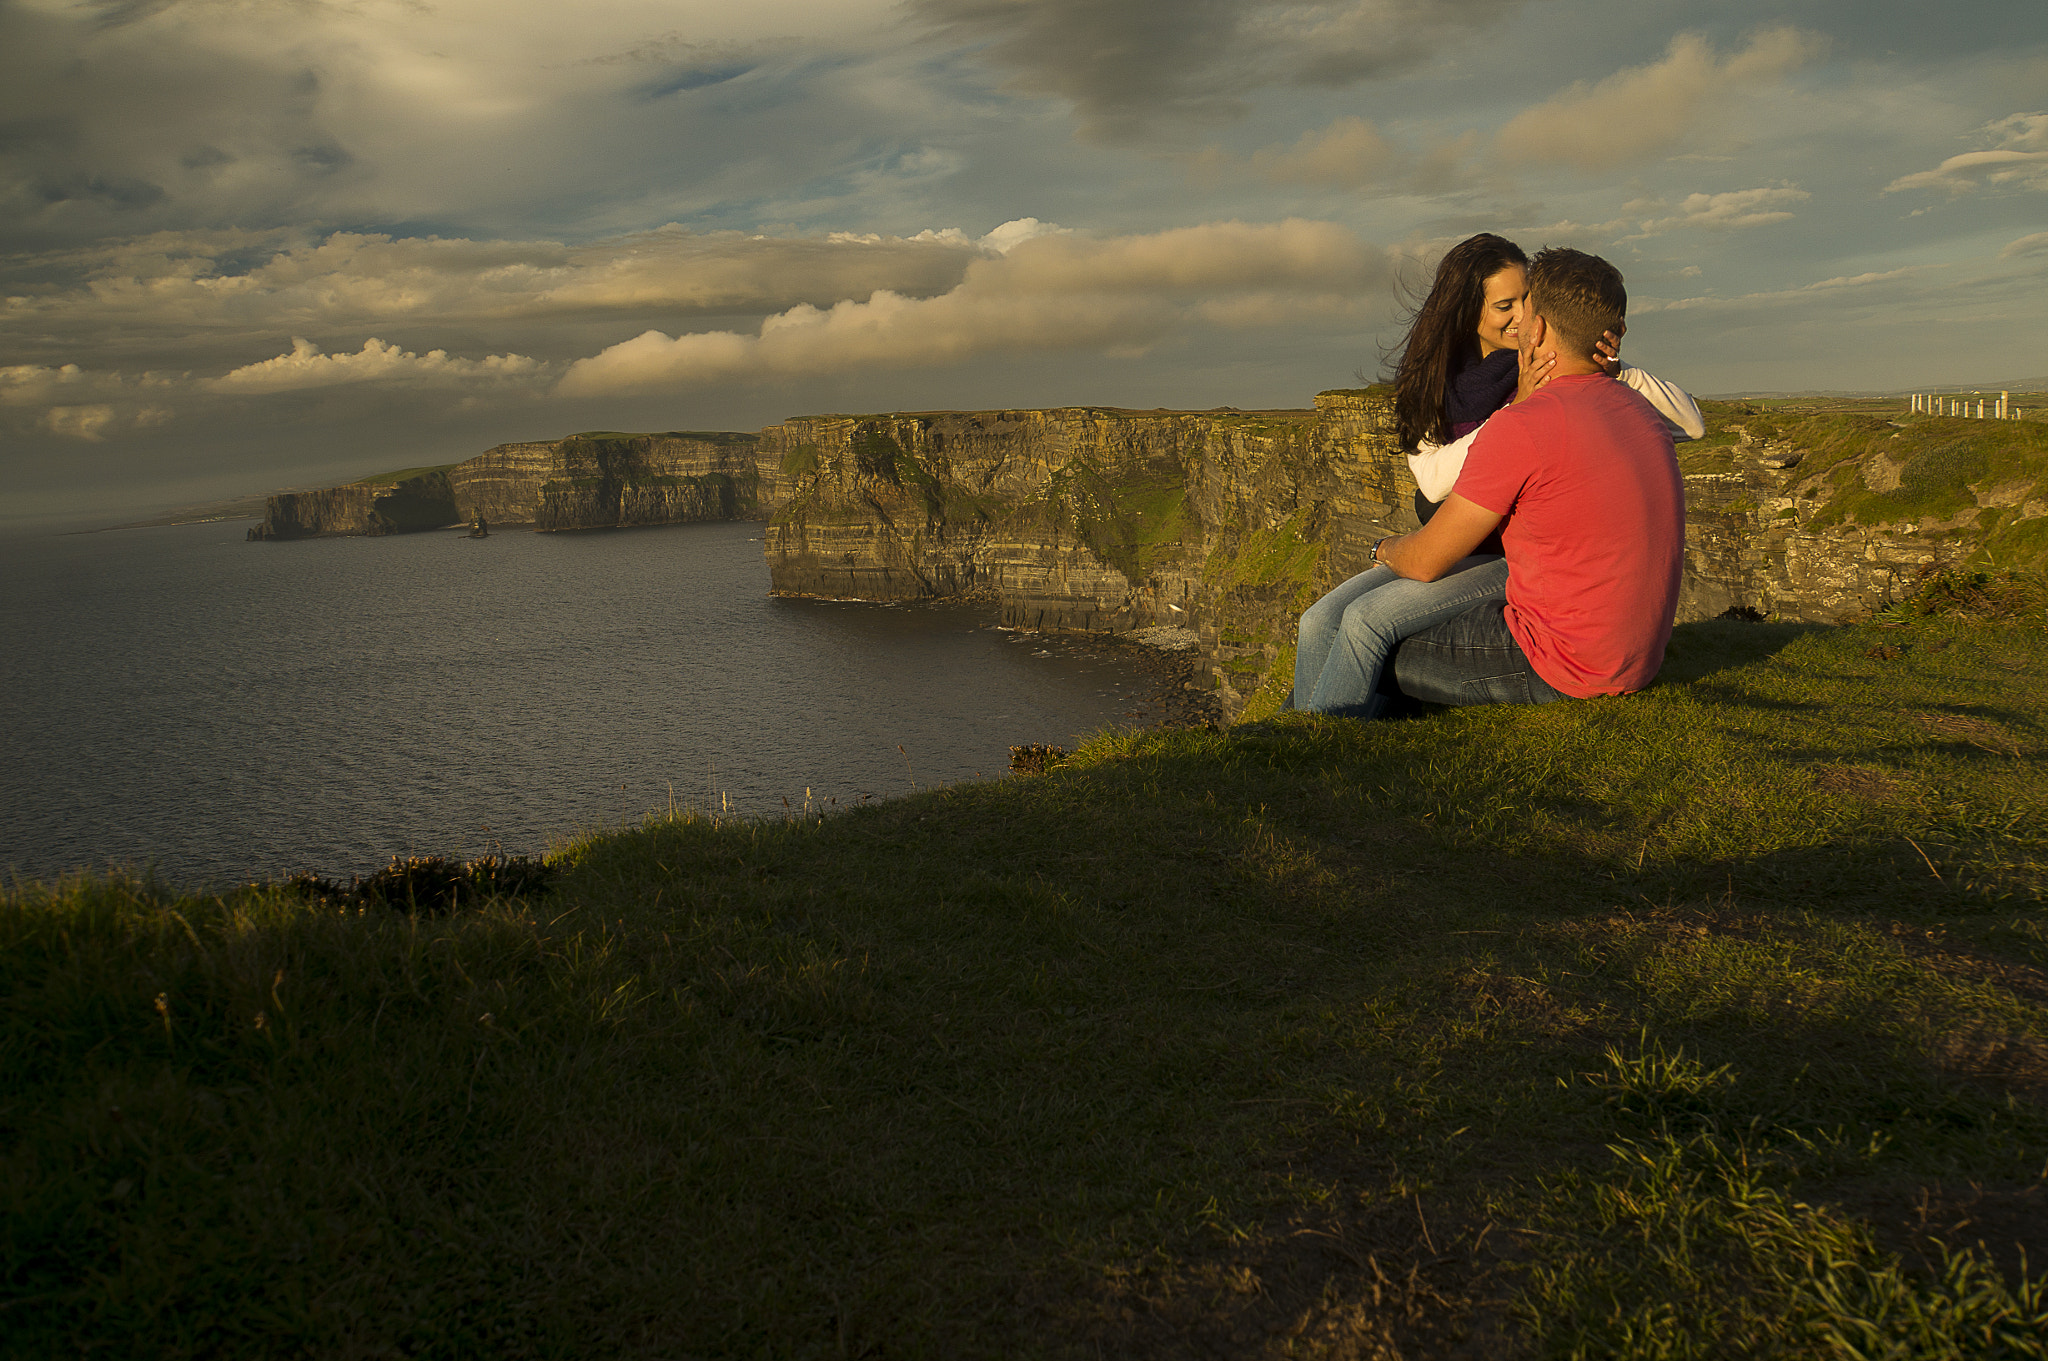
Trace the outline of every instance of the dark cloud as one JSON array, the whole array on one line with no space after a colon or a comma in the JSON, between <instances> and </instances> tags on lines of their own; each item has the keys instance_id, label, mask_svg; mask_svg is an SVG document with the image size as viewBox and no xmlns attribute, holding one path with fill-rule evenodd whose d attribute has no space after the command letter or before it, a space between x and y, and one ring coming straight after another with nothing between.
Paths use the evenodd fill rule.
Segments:
<instances>
[{"instance_id":1,"label":"dark cloud","mask_svg":"<svg viewBox=\"0 0 2048 1361\"><path fill-rule=\"evenodd\" d=\"M223 53L188 47L167 34L134 35L134 25L158 7L129 4L97 6L98 18L54 16L0 4L0 233L24 247L215 220L289 218L309 182L327 181L351 165L353 156L317 114L318 80Z\"/></svg>"},{"instance_id":2,"label":"dark cloud","mask_svg":"<svg viewBox=\"0 0 2048 1361\"><path fill-rule=\"evenodd\" d=\"M1144 4L1078 0L908 0L908 13L953 40L982 44L982 59L1014 73L1012 89L1071 100L1085 140L1123 143L1173 123L1213 123L1242 115L1251 91L1271 85L1343 86L1411 66L1456 34L1492 22L1516 9L1520 0L1157 0Z\"/></svg>"}]
</instances>

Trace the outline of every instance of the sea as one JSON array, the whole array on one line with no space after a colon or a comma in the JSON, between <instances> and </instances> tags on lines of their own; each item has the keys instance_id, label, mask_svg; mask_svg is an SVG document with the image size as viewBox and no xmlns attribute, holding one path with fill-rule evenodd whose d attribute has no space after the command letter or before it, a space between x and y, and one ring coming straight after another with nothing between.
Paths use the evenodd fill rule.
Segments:
<instances>
[{"instance_id":1,"label":"sea","mask_svg":"<svg viewBox=\"0 0 2048 1361\"><path fill-rule=\"evenodd\" d=\"M672 809L760 819L832 811L950 783L1006 777L1011 745L1074 742L1104 728L1150 725L1163 717L1159 675L1123 646L1001 629L988 605L811 600L771 597L758 524L720 523L566 534L507 531L472 540L457 533L246 543L241 520L87 533L14 533L0 540L0 875L48 881L78 870L134 869L194 890L306 870L344 881L402 855L538 854L582 832L630 825Z\"/></svg>"}]
</instances>

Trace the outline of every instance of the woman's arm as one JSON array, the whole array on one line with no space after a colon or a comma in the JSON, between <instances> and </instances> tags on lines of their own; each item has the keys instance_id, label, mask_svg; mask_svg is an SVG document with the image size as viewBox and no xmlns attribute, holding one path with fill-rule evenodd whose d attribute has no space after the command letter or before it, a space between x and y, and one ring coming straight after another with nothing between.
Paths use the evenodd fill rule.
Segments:
<instances>
[{"instance_id":1,"label":"woman's arm","mask_svg":"<svg viewBox=\"0 0 2048 1361\"><path fill-rule=\"evenodd\" d=\"M1648 400L1673 428L1674 441L1703 438L1705 431L1703 418L1694 399L1682 389L1624 361L1620 361L1614 376Z\"/></svg>"},{"instance_id":2,"label":"woman's arm","mask_svg":"<svg viewBox=\"0 0 2048 1361\"><path fill-rule=\"evenodd\" d=\"M1446 445L1438 446L1425 440L1419 443L1416 452L1407 455L1409 465L1421 494L1430 502L1443 502L1455 486L1477 429Z\"/></svg>"}]
</instances>

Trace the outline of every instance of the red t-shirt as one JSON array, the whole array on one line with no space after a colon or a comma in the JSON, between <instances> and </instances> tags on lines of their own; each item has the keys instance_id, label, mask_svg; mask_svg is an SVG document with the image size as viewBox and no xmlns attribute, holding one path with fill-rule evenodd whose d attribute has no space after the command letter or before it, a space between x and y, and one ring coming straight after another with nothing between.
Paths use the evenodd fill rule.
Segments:
<instances>
[{"instance_id":1,"label":"red t-shirt","mask_svg":"<svg viewBox=\"0 0 2048 1361\"><path fill-rule=\"evenodd\" d=\"M1582 698L1640 690L1657 675L1670 637L1681 579L1684 521L1682 482L1668 429L1653 407L1625 384L1594 373L1554 379L1527 399L1495 413L1474 440L1454 490L1468 501L1507 517L1501 533L1509 567L1505 621L1538 674L1560 693Z\"/></svg>"}]
</instances>

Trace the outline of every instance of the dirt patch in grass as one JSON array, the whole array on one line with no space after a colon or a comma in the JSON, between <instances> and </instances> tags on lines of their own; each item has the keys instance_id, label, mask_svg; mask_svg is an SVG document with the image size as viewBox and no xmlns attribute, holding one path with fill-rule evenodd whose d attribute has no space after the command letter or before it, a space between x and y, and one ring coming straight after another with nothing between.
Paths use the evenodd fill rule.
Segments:
<instances>
[{"instance_id":1,"label":"dirt patch in grass","mask_svg":"<svg viewBox=\"0 0 2048 1361\"><path fill-rule=\"evenodd\" d=\"M1994 1087L2034 1101L2048 1100L2048 1047L2033 1037L2014 1033L1987 1023L1967 1025L1942 1036L1934 1050L1935 1063L1947 1074Z\"/></svg>"},{"instance_id":2,"label":"dirt patch in grass","mask_svg":"<svg viewBox=\"0 0 2048 1361\"><path fill-rule=\"evenodd\" d=\"M1924 730L1947 739L1960 741L1997 755L2018 757L2027 754L2018 739L2003 726L1987 720L1966 715L1917 712L1906 715L1909 721Z\"/></svg>"},{"instance_id":3,"label":"dirt patch in grass","mask_svg":"<svg viewBox=\"0 0 2048 1361\"><path fill-rule=\"evenodd\" d=\"M2032 1003L2048 1003L2048 973L2037 967L2004 959L1954 944L1943 927L1928 928L1892 923L1889 933L1904 951L1935 971L1969 981L1987 983Z\"/></svg>"},{"instance_id":4,"label":"dirt patch in grass","mask_svg":"<svg viewBox=\"0 0 2048 1361\"><path fill-rule=\"evenodd\" d=\"M1918 1186L1879 1186L1829 1202L1844 1213L1870 1225L1880 1247L1930 1275L1939 1270L1946 1250L1981 1248L2009 1278L2019 1279L2024 1269L2036 1275L2048 1257L2048 1190L2041 1181L2021 1184L1986 1184L1975 1181L1934 1181Z\"/></svg>"},{"instance_id":5,"label":"dirt patch in grass","mask_svg":"<svg viewBox=\"0 0 2048 1361\"><path fill-rule=\"evenodd\" d=\"M1477 1018L1512 1017L1521 1033L1554 1038L1578 1034L1586 1030L1587 1018L1581 1009L1556 996L1552 989L1541 981L1474 965L1456 975L1451 984L1461 999L1463 1014Z\"/></svg>"},{"instance_id":6,"label":"dirt patch in grass","mask_svg":"<svg viewBox=\"0 0 2048 1361\"><path fill-rule=\"evenodd\" d=\"M1232 1227L1236 1241L1178 1259L1113 1273L1097 1296L1066 1320L1078 1337L1077 1355L1138 1358L1316 1358L1320 1361L1396 1361L1400 1357L1491 1358L1520 1356L1527 1350L1514 1339L1508 1310L1511 1286L1489 1224L1477 1226L1446 1216L1433 1223L1419 1198L1361 1207L1349 1215L1294 1216L1254 1230Z\"/></svg>"},{"instance_id":7,"label":"dirt patch in grass","mask_svg":"<svg viewBox=\"0 0 2048 1361\"><path fill-rule=\"evenodd\" d=\"M1813 768L1813 778L1819 787L1830 794L1871 801L1887 800L1898 796L1902 789L1898 781L1885 773L1864 767L1841 765L1824 765Z\"/></svg>"}]
</instances>

